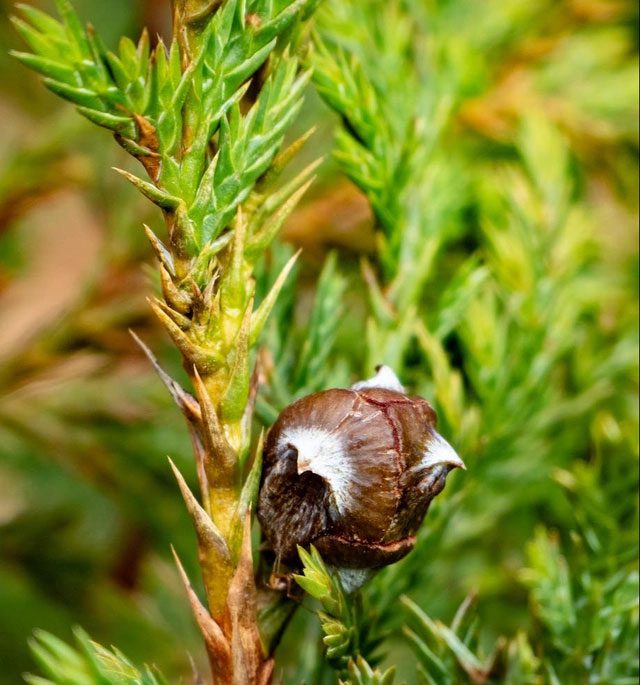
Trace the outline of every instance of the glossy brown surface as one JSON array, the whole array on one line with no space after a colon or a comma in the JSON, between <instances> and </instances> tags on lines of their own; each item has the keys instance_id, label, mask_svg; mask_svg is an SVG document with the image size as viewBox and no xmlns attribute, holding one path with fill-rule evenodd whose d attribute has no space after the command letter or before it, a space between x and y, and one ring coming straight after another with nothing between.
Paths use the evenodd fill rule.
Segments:
<instances>
[{"instance_id":1,"label":"glossy brown surface","mask_svg":"<svg viewBox=\"0 0 640 685\"><path fill-rule=\"evenodd\" d=\"M407 554L414 545L416 532L433 497L441 491L450 466L437 464L422 468L421 462L435 435L436 414L426 400L383 388L367 388L359 390L334 389L310 395L295 402L283 411L269 433L265 444L263 473L258 509L258 516L266 538L278 560L292 567L297 565L296 546L315 544L327 562L341 567L373 568L394 562ZM323 475L308 471L298 474L299 462L307 464L308 454L312 454L311 467Z\"/></svg>"}]
</instances>

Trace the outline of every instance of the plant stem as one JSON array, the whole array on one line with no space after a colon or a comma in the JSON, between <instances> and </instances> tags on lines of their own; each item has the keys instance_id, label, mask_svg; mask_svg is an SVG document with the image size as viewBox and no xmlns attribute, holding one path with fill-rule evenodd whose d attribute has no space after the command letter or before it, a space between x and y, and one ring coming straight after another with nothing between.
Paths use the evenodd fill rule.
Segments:
<instances>
[{"instance_id":1,"label":"plant stem","mask_svg":"<svg viewBox=\"0 0 640 685\"><path fill-rule=\"evenodd\" d=\"M45 83L52 91L77 105L81 114L113 132L117 142L142 163L150 178L146 181L125 170L117 170L163 212L168 238L166 246L148 227L144 227L159 260L162 297L151 300L151 307L179 350L195 393L191 396L161 369L149 350L139 341L187 419L195 453L201 500L196 499L177 468L171 464L195 528L208 608L200 604L179 564L190 601L209 653L214 683L250 685L269 682L273 663L260 638L250 539L251 510L259 482L261 443L251 456L253 404L257 385L252 354L263 326L295 258L288 263L264 300L256 308L253 269L312 179L314 163L283 188L276 189L278 174L304 141L305 136L278 155L286 129L299 110L309 74L301 71L294 51L315 0L296 0L278 11L279 4L264 0L251 3L251 15L240 0L173 0L173 38L168 49L161 42L152 50L145 31L136 45L124 38L117 53L106 51L92 27L84 29L68 0L57 0L61 23L30 7L20 8L25 18L14 23L34 53L15 53L16 57L45 76ZM254 79L251 97L245 95Z\"/></svg>"}]
</instances>

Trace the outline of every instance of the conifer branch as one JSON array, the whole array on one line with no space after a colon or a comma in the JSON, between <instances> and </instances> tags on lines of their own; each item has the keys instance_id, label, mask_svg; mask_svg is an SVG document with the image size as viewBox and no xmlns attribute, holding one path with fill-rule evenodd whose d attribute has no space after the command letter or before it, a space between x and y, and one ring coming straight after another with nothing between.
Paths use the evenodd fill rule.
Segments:
<instances>
[{"instance_id":1,"label":"conifer branch","mask_svg":"<svg viewBox=\"0 0 640 685\"><path fill-rule=\"evenodd\" d=\"M314 163L283 188L277 188L278 175L308 136L280 152L285 132L299 111L310 72L301 69L295 52L303 29L316 4L313 0L299 0L285 5L267 0L208 2L177 0L173 3L173 39L152 49L146 31L135 44L124 37L117 51L108 51L92 27L84 28L68 0L57 0L59 21L29 6L20 6L14 24L32 52L14 52L15 58L44 76L44 84L56 94L76 105L81 115L113 133L117 142L144 166L148 179L117 169L141 194L161 209L167 228L167 240L163 243L148 226L144 228L160 263L163 300L151 301L151 307L181 353L195 391L195 400L153 362L188 421L196 449L202 500L200 505L175 466L171 464L195 526L210 614L231 650L215 650L214 682L265 683L270 679L269 659L259 644L254 585L245 578L251 567L251 547L241 544L258 481L255 467L246 475L244 466L251 447L250 379L257 340L293 263L287 265L264 300L256 305L253 271L290 212L310 185ZM228 657L227 667L218 663Z\"/></svg>"}]
</instances>

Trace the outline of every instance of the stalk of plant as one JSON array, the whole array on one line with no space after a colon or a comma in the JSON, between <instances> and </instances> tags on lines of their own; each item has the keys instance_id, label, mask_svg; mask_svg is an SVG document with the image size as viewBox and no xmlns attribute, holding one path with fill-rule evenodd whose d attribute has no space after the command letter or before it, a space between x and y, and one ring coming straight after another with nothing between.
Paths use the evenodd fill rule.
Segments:
<instances>
[{"instance_id":1,"label":"stalk of plant","mask_svg":"<svg viewBox=\"0 0 640 685\"><path fill-rule=\"evenodd\" d=\"M177 557L177 563L209 655L214 683L262 684L271 680L273 662L259 631L250 539L251 511L260 475L260 443L251 458L251 425L256 383L251 352L296 256L289 261L261 303L254 303L253 269L312 180L314 163L285 185L275 187L280 172L304 142L305 136L280 152L285 130L298 112L309 74L301 70L295 52L303 42L305 25L316 4L314 0L279 1L265 0L173 0L173 37L168 47L160 40L152 49L146 31L137 44L122 38L117 53L106 50L92 27L83 28L68 0L57 0L60 22L30 6L21 5L14 25L33 51L13 53L21 62L41 73L48 89L75 104L83 116L114 133L115 140L144 166L149 179L116 169L163 212L168 239L163 242L148 226L144 228L158 258L163 297L151 300L152 308L181 353L194 390L192 396L161 370L150 351L140 342L188 421L197 467L201 499L196 498L173 463L172 467L196 530L207 605L201 605Z\"/></svg>"}]
</instances>

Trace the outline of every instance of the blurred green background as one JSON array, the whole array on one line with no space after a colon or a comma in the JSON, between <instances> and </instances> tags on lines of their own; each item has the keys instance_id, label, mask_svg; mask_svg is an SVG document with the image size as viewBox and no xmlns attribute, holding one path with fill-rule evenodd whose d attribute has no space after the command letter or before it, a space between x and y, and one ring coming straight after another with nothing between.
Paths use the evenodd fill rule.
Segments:
<instances>
[{"instance_id":1,"label":"blurred green background","mask_svg":"<svg viewBox=\"0 0 640 685\"><path fill-rule=\"evenodd\" d=\"M575 578L574 601L589 598L583 625L610 630L599 612L610 605L607 580L622 570L637 595L637 231L638 199L637 4L612 0L417 2L426 40L432 40L454 110L445 132L439 133L431 162L438 174L420 181L424 196L413 198L420 220L441 233L414 301L424 330L407 338L398 319L368 330L368 340L398 350L397 368L405 383L437 404L443 430L471 468L455 476L428 519L419 549L405 561L379 575L366 597L390 638L387 657L411 683L414 658L396 630L406 619L395 599L405 591L429 614L448 623L467 592L477 592L481 642L488 651L499 636L529 631L532 643L559 650L577 639L562 629L563 616L545 617L544 608L564 606L554 593L561 584L552 567L555 539ZM167 466L168 454L193 478L189 438L180 416L126 331L134 327L178 378L179 358L152 319L145 298L157 285L142 222L160 227L160 217L110 170L126 163L106 132L96 130L42 87L37 77L10 59L7 49L23 47L7 21L12 5L0 0L0 394L0 683L16 683L33 665L26 640L40 627L68 640L77 623L103 644L116 644L136 662L157 663L171 680L190 673L190 655L202 665L202 649L168 551L173 543L194 577L197 570L191 525ZM274 362L273 383L258 405L265 423L297 393L355 380L377 361L362 353L367 306L359 258L377 256L369 203L329 157L317 181L285 229L284 241L304 247L302 263L279 305L264 341ZM168 4L160 0L75 0L79 14L94 24L111 47L122 33L135 39L144 25L164 36L170 31ZM328 677L319 658L317 620L303 607L279 651L286 682L321 682ZM393 53L376 63L375 46L355 3L341 2L345 9L326 18L340 44L370 66L393 102ZM299 163L330 152L336 119L310 87L307 103L293 133L319 126ZM637 604L635 618L618 673L636 674ZM291 248L278 247L260 277L266 280ZM316 284L326 254L333 248L338 254L326 269L314 307ZM304 350L310 316L314 336ZM398 271L412 267L400 258Z\"/></svg>"}]
</instances>

